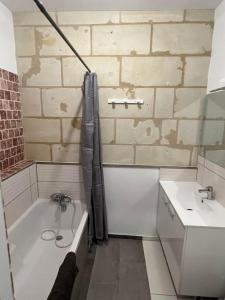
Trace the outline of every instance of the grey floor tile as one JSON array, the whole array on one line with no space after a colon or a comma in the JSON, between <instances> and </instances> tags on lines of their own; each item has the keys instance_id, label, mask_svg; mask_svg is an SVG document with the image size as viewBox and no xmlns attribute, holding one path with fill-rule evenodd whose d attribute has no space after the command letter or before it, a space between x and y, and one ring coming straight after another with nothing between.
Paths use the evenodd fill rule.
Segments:
<instances>
[{"instance_id":1,"label":"grey floor tile","mask_svg":"<svg viewBox=\"0 0 225 300\"><path fill-rule=\"evenodd\" d=\"M88 300L116 300L117 292L117 284L98 284L90 287L88 292L87 299Z\"/></svg>"},{"instance_id":2,"label":"grey floor tile","mask_svg":"<svg viewBox=\"0 0 225 300\"><path fill-rule=\"evenodd\" d=\"M88 292L87 300L150 300L150 293L145 262L144 253L142 243L140 240L120 239L116 239L112 238L108 244L97 246L96 255L91 277L91 280Z\"/></svg>"},{"instance_id":3,"label":"grey floor tile","mask_svg":"<svg viewBox=\"0 0 225 300\"><path fill-rule=\"evenodd\" d=\"M123 262L129 262L133 263L138 262L145 262L144 254L143 250L142 241L140 240L124 239L120 239L120 261Z\"/></svg>"},{"instance_id":4,"label":"grey floor tile","mask_svg":"<svg viewBox=\"0 0 225 300\"><path fill-rule=\"evenodd\" d=\"M92 276L90 284L90 286L98 284L104 284L117 283L118 281L119 259L119 241L115 239L108 241L108 244L102 245L97 247L96 255L94 264L92 272Z\"/></svg>"},{"instance_id":5,"label":"grey floor tile","mask_svg":"<svg viewBox=\"0 0 225 300\"><path fill-rule=\"evenodd\" d=\"M93 249L91 250L93 251L88 254L88 258L84 268L84 273L83 271L82 277L80 289L80 293L78 298L74 296L75 297L71 297L71 300L86 300L89 288L89 286L91 278L92 270L93 268L96 251L97 250Z\"/></svg>"},{"instance_id":6,"label":"grey floor tile","mask_svg":"<svg viewBox=\"0 0 225 300\"><path fill-rule=\"evenodd\" d=\"M120 264L119 275L119 280L117 300L150 300L150 293L145 263L139 263L127 262L125 263L121 262Z\"/></svg>"}]
</instances>

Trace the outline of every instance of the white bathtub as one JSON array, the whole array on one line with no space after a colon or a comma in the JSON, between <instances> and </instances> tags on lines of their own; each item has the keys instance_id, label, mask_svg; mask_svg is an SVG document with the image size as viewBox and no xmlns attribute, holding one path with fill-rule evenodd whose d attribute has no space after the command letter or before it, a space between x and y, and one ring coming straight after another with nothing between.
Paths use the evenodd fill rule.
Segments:
<instances>
[{"instance_id":1,"label":"white bathtub","mask_svg":"<svg viewBox=\"0 0 225 300\"><path fill-rule=\"evenodd\" d=\"M84 207L80 201L75 201L76 209L74 226L75 238L70 232L73 208L70 203L67 209L62 215L62 230L61 234L67 239L66 243L72 239L72 245L66 248L57 248L54 240L50 241L43 241L41 238L41 233L44 229L51 228L56 229L56 214L57 204L45 199L39 199L8 229L11 256L11 260L15 294L16 300L46 300L49 294L56 277L59 267L68 251L72 251L76 253L87 221L88 214Z\"/></svg>"}]
</instances>

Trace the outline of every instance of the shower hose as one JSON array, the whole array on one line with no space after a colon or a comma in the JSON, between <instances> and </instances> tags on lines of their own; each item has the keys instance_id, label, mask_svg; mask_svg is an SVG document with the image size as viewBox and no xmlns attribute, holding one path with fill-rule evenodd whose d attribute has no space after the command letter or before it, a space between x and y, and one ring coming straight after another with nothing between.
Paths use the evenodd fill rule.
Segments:
<instances>
[{"instance_id":1,"label":"shower hose","mask_svg":"<svg viewBox=\"0 0 225 300\"><path fill-rule=\"evenodd\" d=\"M61 248L66 248L72 245L73 240L75 236L74 228L75 224L75 217L76 207L74 202L72 201L71 203L73 207L73 214L71 222L71 228L70 228L72 235L71 241L69 243L65 244L59 244L59 240L63 239L63 237L64 236L60 235L61 227L61 218L63 211L62 212L62 207L59 203L58 205L56 213L59 217L58 218L56 231L55 229L46 229L41 232L41 239L45 241L50 241L55 240L55 243L56 247ZM46 233L47 234L53 235L49 237L45 237ZM59 239L56 238L59 237Z\"/></svg>"}]
</instances>

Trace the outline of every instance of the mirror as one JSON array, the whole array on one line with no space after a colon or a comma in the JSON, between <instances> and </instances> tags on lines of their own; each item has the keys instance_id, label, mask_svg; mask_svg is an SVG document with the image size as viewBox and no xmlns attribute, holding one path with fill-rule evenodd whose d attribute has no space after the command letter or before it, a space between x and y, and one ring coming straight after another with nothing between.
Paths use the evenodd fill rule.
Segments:
<instances>
[{"instance_id":1,"label":"mirror","mask_svg":"<svg viewBox=\"0 0 225 300\"><path fill-rule=\"evenodd\" d=\"M201 132L200 151L200 155L206 159L224 168L225 168L225 91L218 91L210 94L205 97L205 105L202 126Z\"/></svg>"}]
</instances>

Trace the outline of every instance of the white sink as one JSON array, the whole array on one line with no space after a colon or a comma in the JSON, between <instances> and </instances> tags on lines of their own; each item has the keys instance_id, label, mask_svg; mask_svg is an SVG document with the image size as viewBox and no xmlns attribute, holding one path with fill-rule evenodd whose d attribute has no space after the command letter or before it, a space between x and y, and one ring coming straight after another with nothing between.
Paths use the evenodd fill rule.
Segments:
<instances>
[{"instance_id":1,"label":"white sink","mask_svg":"<svg viewBox=\"0 0 225 300\"><path fill-rule=\"evenodd\" d=\"M193 211L201 213L201 211L206 211L210 212L213 211L213 210L209 204L209 201L215 201L213 200L207 200L202 198L207 196L206 195L206 194L199 193L197 189L191 196L191 197L187 199L186 197L184 201L183 202L181 197L180 201L181 199L180 203L184 210Z\"/></svg>"},{"instance_id":2,"label":"white sink","mask_svg":"<svg viewBox=\"0 0 225 300\"><path fill-rule=\"evenodd\" d=\"M198 190L204 188L196 182L186 182L164 181L159 181L162 187L168 196L170 200L172 205L177 212L180 219L184 226L197 226L220 227L225 227L225 209L218 201L214 200L210 200L204 199L202 202L202 197L207 196L203 193L199 194Z\"/></svg>"}]
</instances>

